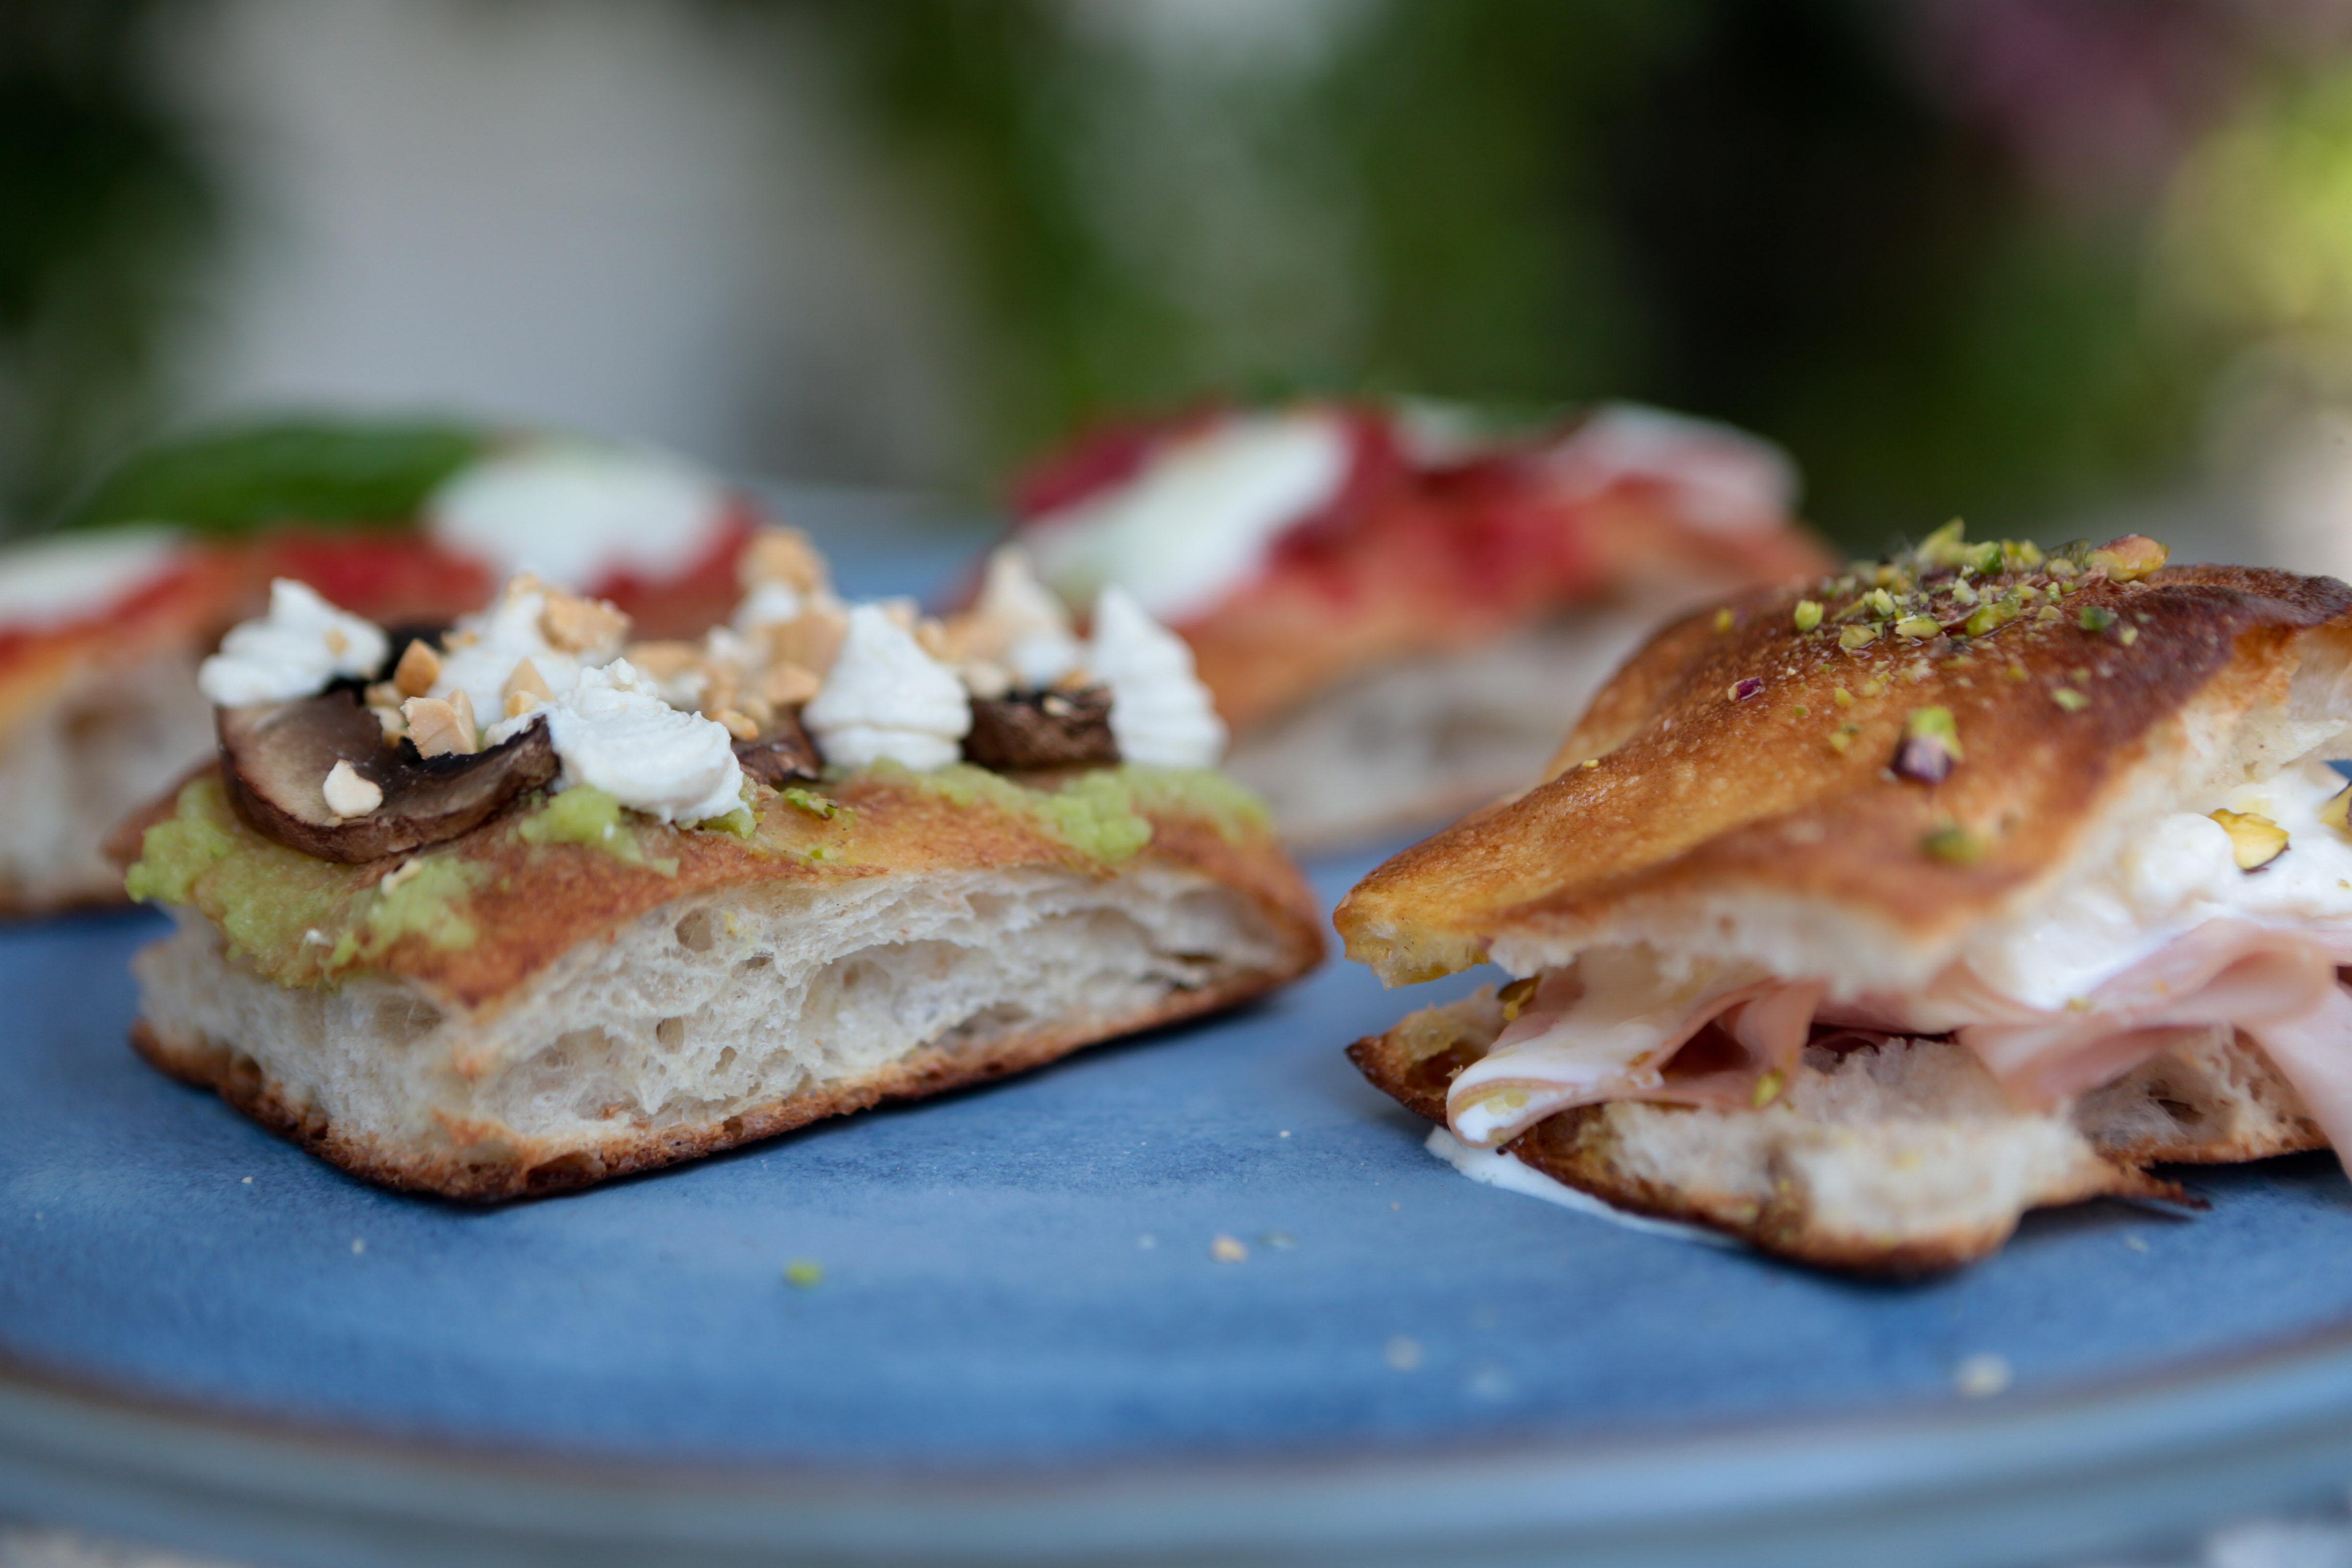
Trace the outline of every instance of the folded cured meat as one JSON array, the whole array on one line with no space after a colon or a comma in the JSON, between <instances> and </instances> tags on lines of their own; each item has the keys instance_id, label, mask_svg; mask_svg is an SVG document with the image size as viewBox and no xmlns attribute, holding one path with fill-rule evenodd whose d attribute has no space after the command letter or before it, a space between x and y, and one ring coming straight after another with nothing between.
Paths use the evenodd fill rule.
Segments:
<instances>
[{"instance_id":1,"label":"folded cured meat","mask_svg":"<svg viewBox=\"0 0 2352 1568\"><path fill-rule=\"evenodd\" d=\"M1954 526L1908 554L1797 588L1738 596L1663 631L1605 687L1537 787L1392 859L1351 892L1337 916L1349 951L1393 983L1427 978L1491 958L1517 977L1494 1000L1357 1047L1360 1066L1476 1144L1498 1145L1613 1202L1705 1221L1798 1258L1865 1268L1929 1268L1998 1247L2027 1206L2152 1188L2149 1162L2234 1160L2352 1140L2352 879L2345 783L2326 763L2352 753L2352 591L2334 580L2226 567L2164 567L2162 548L2137 537L2045 556L2031 545L1968 543ZM2037 1163L1994 1152L2021 1138L2044 1150ZM1900 1200L1926 1185L1953 1201Z\"/></svg>"}]
</instances>

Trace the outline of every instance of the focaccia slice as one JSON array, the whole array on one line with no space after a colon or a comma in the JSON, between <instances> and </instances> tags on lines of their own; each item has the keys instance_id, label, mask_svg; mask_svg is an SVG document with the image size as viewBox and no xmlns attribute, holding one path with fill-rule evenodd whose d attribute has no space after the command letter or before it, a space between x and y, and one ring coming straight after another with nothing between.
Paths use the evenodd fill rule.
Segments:
<instances>
[{"instance_id":1,"label":"focaccia slice","mask_svg":"<svg viewBox=\"0 0 2352 1568\"><path fill-rule=\"evenodd\" d=\"M889 1100L916 1098L1039 1065L1089 1044L1230 1005L1305 973L1322 952L1317 904L1250 802L1216 776L1136 767L1020 783L961 764L924 775L884 764L811 791L760 791L748 835L674 828L595 811L595 791L572 791L407 859L355 866L312 858L261 838L230 809L215 774L196 778L142 835L133 885L174 906L181 930L136 961L143 1004L136 1043L150 1058L354 1173L388 1185L480 1201L554 1192L713 1152Z\"/></svg>"}]
</instances>

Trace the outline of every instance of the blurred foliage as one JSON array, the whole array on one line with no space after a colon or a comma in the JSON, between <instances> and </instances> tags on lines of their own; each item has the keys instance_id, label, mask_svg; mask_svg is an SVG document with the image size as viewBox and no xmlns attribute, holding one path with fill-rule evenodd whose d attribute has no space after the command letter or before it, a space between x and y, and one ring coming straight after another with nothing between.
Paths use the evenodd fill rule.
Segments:
<instances>
[{"instance_id":1,"label":"blurred foliage","mask_svg":"<svg viewBox=\"0 0 2352 1568\"><path fill-rule=\"evenodd\" d=\"M1174 28L1106 22L1106 5L907 0L822 8L849 46L865 102L969 258L994 335L973 376L1002 461L1110 412L1239 394L1404 390L1441 396L1546 404L1627 395L1734 420L1789 444L1809 473L1811 511L1835 531L1866 538L1957 510L2022 520L2177 476L2202 364L2148 321L2139 226L2053 213L1990 141L1929 100L1909 27L1915 9L1841 0L1403 0L1323 5L1327 50L1307 58L1229 58Z\"/></svg>"},{"instance_id":2,"label":"blurred foliage","mask_svg":"<svg viewBox=\"0 0 2352 1568\"><path fill-rule=\"evenodd\" d=\"M304 417L244 423L191 434L147 447L106 472L71 508L64 521L68 527L95 527L166 520L208 533L233 534L279 522L330 520L341 523L404 526L414 521L432 490L483 450L489 436L477 426L447 420L331 419Z\"/></svg>"},{"instance_id":3,"label":"blurred foliage","mask_svg":"<svg viewBox=\"0 0 2352 1568\"><path fill-rule=\"evenodd\" d=\"M932 226L971 332L955 352L991 482L1087 420L1223 397L1395 392L1533 408L1627 396L1732 420L1786 443L1808 473L1812 514L1858 543L1962 511L2013 529L2183 478L2209 385L2250 340L2352 310L2352 85L2327 50L2247 43L2294 8L2234 6L2226 0L673 0L793 12L793 47L818 46L908 210ZM51 516L72 485L170 405L173 356L222 202L149 57L154 23L207 0L14 0L0 10L0 508ZM2158 127L2144 182L2036 171L2032 137L2111 139L2149 104ZM2168 206L2159 201L2180 149L2223 121Z\"/></svg>"},{"instance_id":4,"label":"blurred foliage","mask_svg":"<svg viewBox=\"0 0 2352 1568\"><path fill-rule=\"evenodd\" d=\"M171 112L149 67L149 27L161 8L156 0L8 0L0 6L0 186L7 209L0 223L0 516L45 515L77 480L152 424L168 387L168 355L190 313L189 279L215 226L216 199L187 128Z\"/></svg>"}]
</instances>

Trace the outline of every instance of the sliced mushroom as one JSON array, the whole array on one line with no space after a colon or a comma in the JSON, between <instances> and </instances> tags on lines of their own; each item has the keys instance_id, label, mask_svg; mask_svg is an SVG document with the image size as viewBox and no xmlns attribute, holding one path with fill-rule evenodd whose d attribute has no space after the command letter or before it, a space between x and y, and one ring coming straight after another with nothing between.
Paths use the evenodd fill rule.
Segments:
<instances>
[{"instance_id":1,"label":"sliced mushroom","mask_svg":"<svg viewBox=\"0 0 2352 1568\"><path fill-rule=\"evenodd\" d=\"M795 714L786 713L767 731L752 740L737 743L733 751L744 770L772 787L781 788L790 782L813 782L821 777L822 763L814 745Z\"/></svg>"},{"instance_id":2,"label":"sliced mushroom","mask_svg":"<svg viewBox=\"0 0 2352 1568\"><path fill-rule=\"evenodd\" d=\"M964 758L983 767L1003 771L1117 763L1120 760L1109 723L1111 699L1107 689L1092 688L1016 692L998 700L975 700L971 704L971 727L963 742Z\"/></svg>"},{"instance_id":3,"label":"sliced mushroom","mask_svg":"<svg viewBox=\"0 0 2352 1568\"><path fill-rule=\"evenodd\" d=\"M325 859L358 863L397 855L453 838L478 825L524 793L552 782L560 764L543 721L483 752L425 759L409 744L387 745L377 719L347 689L290 702L221 710L216 717L224 774L231 796L255 828L279 844ZM381 803L362 817L342 818L326 802L325 781L340 762L382 792Z\"/></svg>"}]
</instances>

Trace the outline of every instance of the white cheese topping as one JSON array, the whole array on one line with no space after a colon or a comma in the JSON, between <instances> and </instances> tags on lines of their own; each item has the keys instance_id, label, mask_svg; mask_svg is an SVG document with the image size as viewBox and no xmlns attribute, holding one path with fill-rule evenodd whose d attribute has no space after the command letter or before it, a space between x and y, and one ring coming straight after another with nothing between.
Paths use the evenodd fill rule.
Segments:
<instances>
[{"instance_id":1,"label":"white cheese topping","mask_svg":"<svg viewBox=\"0 0 2352 1568\"><path fill-rule=\"evenodd\" d=\"M2324 763L2308 760L2234 790L2220 803L2223 808L2266 816L2289 833L2289 848L2258 872L2239 870L2229 835L2205 814L2170 813L2136 835L2103 870L2072 877L2033 909L1983 931L1966 949L1962 962L1994 990L2037 1008L2061 1008L2197 926L2224 918L2303 931L2319 923L2352 927L2352 838L2318 820L2318 810L2347 783Z\"/></svg>"},{"instance_id":2,"label":"white cheese topping","mask_svg":"<svg viewBox=\"0 0 2352 1568\"><path fill-rule=\"evenodd\" d=\"M440 542L488 560L503 573L528 570L566 587L587 588L616 571L662 578L684 573L713 546L729 513L729 492L710 475L674 455L628 447L572 440L540 440L504 449L459 470L427 500L426 528Z\"/></svg>"},{"instance_id":3,"label":"white cheese topping","mask_svg":"<svg viewBox=\"0 0 2352 1568\"><path fill-rule=\"evenodd\" d=\"M506 688L519 665L527 658L534 666L552 699L561 700L572 691L583 667L583 661L554 647L546 638L543 619L548 595L524 578L510 582L497 602L481 613L458 618L456 630L474 639L446 649L428 695L446 700L463 690L479 720L490 723L507 713Z\"/></svg>"},{"instance_id":4,"label":"white cheese topping","mask_svg":"<svg viewBox=\"0 0 2352 1568\"><path fill-rule=\"evenodd\" d=\"M1153 616L1175 621L1207 609L1258 573L1278 535L1336 499L1346 482L1353 459L1346 425L1327 412L1236 415L1162 445L1129 481L1034 520L1024 535L1046 582L1069 603L1084 603L1107 586L1123 586Z\"/></svg>"},{"instance_id":5,"label":"white cheese topping","mask_svg":"<svg viewBox=\"0 0 2352 1568\"><path fill-rule=\"evenodd\" d=\"M0 623L13 627L54 626L100 614L162 573L173 562L181 543L173 531L159 527L118 529L63 534L10 547L0 558Z\"/></svg>"},{"instance_id":6,"label":"white cheese topping","mask_svg":"<svg viewBox=\"0 0 2352 1568\"><path fill-rule=\"evenodd\" d=\"M203 661L198 686L209 702L226 707L293 700L316 694L338 678L372 677L389 652L385 634L372 623L340 609L299 581L283 578L273 581L268 616L234 626L223 640L220 652Z\"/></svg>"},{"instance_id":7,"label":"white cheese topping","mask_svg":"<svg viewBox=\"0 0 2352 1568\"><path fill-rule=\"evenodd\" d=\"M809 606L810 599L787 584L768 580L755 583L741 599L732 617L733 630L747 634L772 625L786 625L798 619Z\"/></svg>"},{"instance_id":8,"label":"white cheese topping","mask_svg":"<svg viewBox=\"0 0 2352 1568\"><path fill-rule=\"evenodd\" d=\"M1731 1237L1700 1227L1657 1220L1624 1211L1548 1176L1502 1151L1466 1143L1442 1125L1433 1128L1423 1143L1426 1151L1479 1184L1539 1199L1635 1231L1728 1249L1738 1245Z\"/></svg>"},{"instance_id":9,"label":"white cheese topping","mask_svg":"<svg viewBox=\"0 0 2352 1568\"><path fill-rule=\"evenodd\" d=\"M1005 668L1019 687L1035 689L1052 686L1079 667L1082 653L1063 605L1038 581L1026 552L1018 546L1005 545L993 552L988 560L983 589L972 610L973 619L989 627Z\"/></svg>"},{"instance_id":10,"label":"white cheese topping","mask_svg":"<svg viewBox=\"0 0 2352 1568\"><path fill-rule=\"evenodd\" d=\"M846 636L819 692L802 711L802 720L828 764L855 768L887 759L925 772L956 761L971 724L970 699L957 676L931 657L878 605L862 605L850 610Z\"/></svg>"},{"instance_id":11,"label":"white cheese topping","mask_svg":"<svg viewBox=\"0 0 2352 1568\"><path fill-rule=\"evenodd\" d=\"M601 788L627 806L666 821L691 823L728 815L741 805L742 776L729 731L712 720L669 706L652 683L624 658L608 665L580 669L569 692L510 725L527 724L542 714L562 767L562 784Z\"/></svg>"},{"instance_id":12,"label":"white cheese topping","mask_svg":"<svg viewBox=\"0 0 2352 1568\"><path fill-rule=\"evenodd\" d=\"M1192 652L1181 640L1152 619L1125 592L1116 587L1105 589L1097 602L1087 668L1112 694L1109 724L1122 761L1153 766L1213 767L1221 757L1227 734L1205 687L1195 675Z\"/></svg>"}]
</instances>

